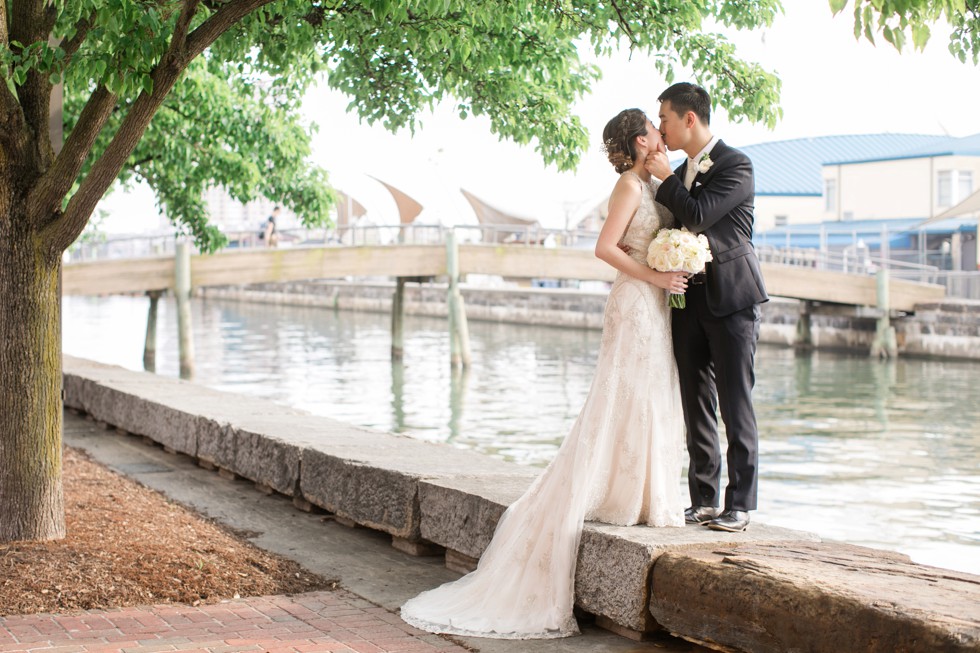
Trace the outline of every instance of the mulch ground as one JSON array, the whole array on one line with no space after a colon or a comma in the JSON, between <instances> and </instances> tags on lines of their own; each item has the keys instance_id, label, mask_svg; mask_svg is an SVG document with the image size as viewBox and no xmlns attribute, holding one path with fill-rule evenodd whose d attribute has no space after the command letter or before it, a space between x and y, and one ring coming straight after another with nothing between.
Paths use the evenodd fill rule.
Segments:
<instances>
[{"instance_id":1,"label":"mulch ground","mask_svg":"<svg viewBox=\"0 0 980 653\"><path fill-rule=\"evenodd\" d=\"M195 606L239 597L297 593L334 588L336 583L310 573L293 562L262 551L236 535L159 494L97 464L77 450L66 448L64 459L64 489L68 537L50 542L17 542L0 545L0 616L165 603L180 603Z\"/></svg>"}]
</instances>

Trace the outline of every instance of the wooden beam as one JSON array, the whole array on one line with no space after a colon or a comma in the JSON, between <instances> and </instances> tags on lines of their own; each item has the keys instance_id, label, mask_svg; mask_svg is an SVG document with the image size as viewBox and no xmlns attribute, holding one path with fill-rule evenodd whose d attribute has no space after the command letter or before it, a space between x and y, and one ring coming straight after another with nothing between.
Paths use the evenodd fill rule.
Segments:
<instances>
[{"instance_id":1,"label":"wooden beam","mask_svg":"<svg viewBox=\"0 0 980 653\"><path fill-rule=\"evenodd\" d=\"M72 263L63 266L62 291L64 295L88 295L142 293L146 291L166 290L173 288L175 275L174 260L172 256L132 259L126 259Z\"/></svg>"},{"instance_id":2,"label":"wooden beam","mask_svg":"<svg viewBox=\"0 0 980 653\"><path fill-rule=\"evenodd\" d=\"M562 248L548 248L517 245L460 245L460 274L472 273L529 278L572 279L613 281L618 271L596 257L591 249L585 250Z\"/></svg>"},{"instance_id":3,"label":"wooden beam","mask_svg":"<svg viewBox=\"0 0 980 653\"><path fill-rule=\"evenodd\" d=\"M398 246L380 246L292 248L227 252L206 256L202 255L192 258L193 283L197 287L202 286L289 281L294 280L373 276L431 276L445 273L445 248L441 245L402 245Z\"/></svg>"},{"instance_id":4,"label":"wooden beam","mask_svg":"<svg viewBox=\"0 0 980 653\"><path fill-rule=\"evenodd\" d=\"M814 301L873 307L877 307L877 282L874 276L856 275L797 266L763 263L762 270L768 292L772 296L802 299ZM938 301L946 295L944 286L933 284L925 284L893 279L890 284L890 309L910 312L919 303Z\"/></svg>"}]
</instances>

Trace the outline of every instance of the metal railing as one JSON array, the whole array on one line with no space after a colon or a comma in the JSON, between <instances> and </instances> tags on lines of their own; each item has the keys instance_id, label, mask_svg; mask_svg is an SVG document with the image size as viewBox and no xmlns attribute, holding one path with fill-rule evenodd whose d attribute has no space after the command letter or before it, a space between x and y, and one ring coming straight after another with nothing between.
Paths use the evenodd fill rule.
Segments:
<instances>
[{"instance_id":1,"label":"metal railing","mask_svg":"<svg viewBox=\"0 0 980 653\"><path fill-rule=\"evenodd\" d=\"M342 246L436 244L444 244L446 231L451 229L456 233L458 242L496 243L512 245L593 248L599 232L583 230L546 229L536 226L512 225L482 225L446 227L442 225L409 224L405 225L372 225L306 229L280 229L277 247L320 246ZM176 237L172 234L121 236L75 243L69 251L67 258L73 262L125 258L135 258L173 254ZM259 238L258 231L231 231L224 233L228 239L227 248L263 248L269 246L264 239Z\"/></svg>"},{"instance_id":2,"label":"metal railing","mask_svg":"<svg viewBox=\"0 0 980 653\"><path fill-rule=\"evenodd\" d=\"M757 250L761 261L787 265L810 267L815 269L841 271L846 273L872 275L881 268L889 269L891 277L921 283L945 285L947 297L980 300L980 271L959 271L944 269L936 265L917 263L922 258L917 251L891 250L892 259L871 255L868 249L844 249L837 251L821 251L813 248L760 246ZM936 252L937 257L944 255L940 252Z\"/></svg>"}]
</instances>

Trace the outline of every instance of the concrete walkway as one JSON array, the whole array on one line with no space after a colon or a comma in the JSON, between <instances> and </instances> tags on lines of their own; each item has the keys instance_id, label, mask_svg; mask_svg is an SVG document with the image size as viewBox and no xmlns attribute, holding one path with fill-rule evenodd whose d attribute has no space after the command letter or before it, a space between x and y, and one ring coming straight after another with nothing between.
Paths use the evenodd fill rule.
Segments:
<instances>
[{"instance_id":1,"label":"concrete walkway","mask_svg":"<svg viewBox=\"0 0 980 653\"><path fill-rule=\"evenodd\" d=\"M65 443L88 452L94 459L244 534L257 546L294 560L312 572L340 580L341 590L300 595L243 599L200 608L167 605L62 615L41 615L0 618L0 652L21 651L80 652L84 651L149 653L157 651L302 651L413 652L458 651L550 653L697 653L709 650L666 635L647 642L634 642L583 622L581 636L557 640L519 641L440 637L406 626L397 615L398 605L418 593L459 576L445 568L442 557L412 557L392 548L390 536L370 529L345 527L328 515L301 512L285 497L261 493L249 482L228 479L199 467L187 456L171 454L136 437L105 429L90 420L65 412Z\"/></svg>"}]
</instances>

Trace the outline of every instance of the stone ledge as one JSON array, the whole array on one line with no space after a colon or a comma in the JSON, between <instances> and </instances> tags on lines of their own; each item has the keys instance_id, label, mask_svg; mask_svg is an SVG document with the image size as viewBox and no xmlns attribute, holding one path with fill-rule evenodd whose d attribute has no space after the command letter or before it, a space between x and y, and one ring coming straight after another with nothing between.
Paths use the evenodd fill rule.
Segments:
<instances>
[{"instance_id":1,"label":"stone ledge","mask_svg":"<svg viewBox=\"0 0 980 653\"><path fill-rule=\"evenodd\" d=\"M648 609L651 572L659 556L667 552L708 545L772 541L818 540L813 534L755 523L744 533L734 534L720 533L698 526L679 528L621 527L589 522L584 527L576 572L576 605L590 613L606 618L627 629L639 633L657 628ZM467 558L478 559L492 538L497 522L507 506L519 497L540 471L529 469L517 475L488 477L483 475L423 480L420 484L421 536Z\"/></svg>"},{"instance_id":2,"label":"stone ledge","mask_svg":"<svg viewBox=\"0 0 980 653\"><path fill-rule=\"evenodd\" d=\"M478 559L488 545L501 515L512 502L519 498L539 473L539 469L512 465L511 473L495 475L491 481L475 469L452 478L426 479L420 482L419 497L421 516L421 537L470 558Z\"/></svg>"},{"instance_id":3,"label":"stone ledge","mask_svg":"<svg viewBox=\"0 0 980 653\"><path fill-rule=\"evenodd\" d=\"M661 625L688 639L752 651L980 651L980 577L911 564L905 556L840 544L818 544L810 534L753 523L746 534L724 534L697 527L661 529L585 524L576 577L576 603L583 609L638 635ZM539 470L498 461L476 453L348 425L262 400L225 393L177 380L64 357L65 406L82 410L98 421L196 457L203 464L222 469L334 513L337 521L384 530L408 548L428 542L445 547L453 560L473 561L483 552L504 509L526 489Z\"/></svg>"},{"instance_id":4,"label":"stone ledge","mask_svg":"<svg viewBox=\"0 0 980 653\"><path fill-rule=\"evenodd\" d=\"M691 641L758 653L805 651L812 653L838 653L845 651L877 653L923 653L980 651L980 577L911 563L905 555L838 543L797 542L790 544L754 544L724 549L714 547L667 553L659 558L653 570L653 592L650 603L651 614L662 626Z\"/></svg>"},{"instance_id":5,"label":"stone ledge","mask_svg":"<svg viewBox=\"0 0 980 653\"><path fill-rule=\"evenodd\" d=\"M698 525L690 525L679 528L655 528L644 526L624 527L588 522L583 532L576 573L576 605L591 613L604 616L625 627L638 632L648 631L657 628L649 610L651 575L660 557L668 553L700 548L704 546L725 546L735 543L815 541L818 537L813 534L754 522L746 532L736 534L714 531Z\"/></svg>"}]
</instances>

